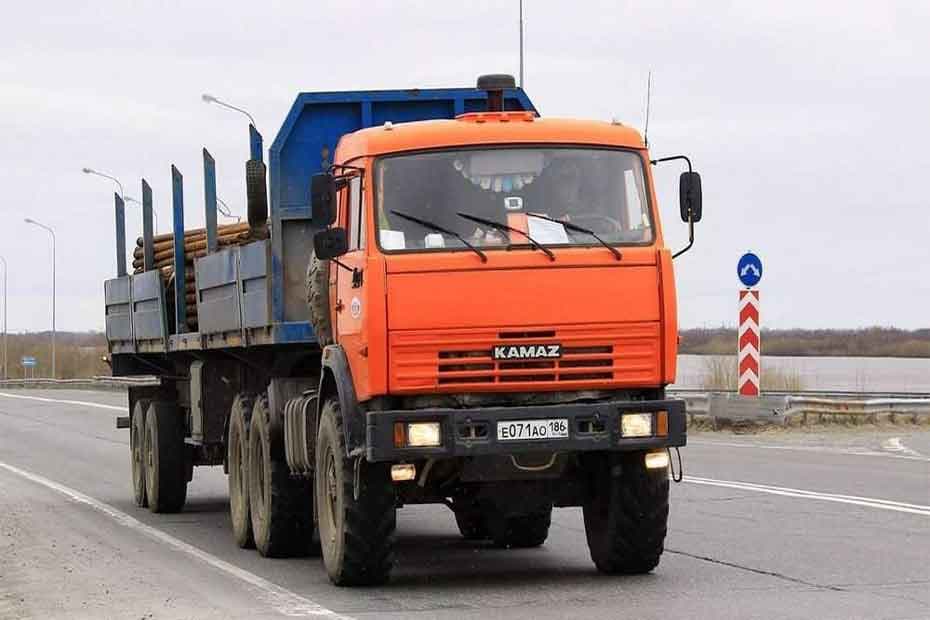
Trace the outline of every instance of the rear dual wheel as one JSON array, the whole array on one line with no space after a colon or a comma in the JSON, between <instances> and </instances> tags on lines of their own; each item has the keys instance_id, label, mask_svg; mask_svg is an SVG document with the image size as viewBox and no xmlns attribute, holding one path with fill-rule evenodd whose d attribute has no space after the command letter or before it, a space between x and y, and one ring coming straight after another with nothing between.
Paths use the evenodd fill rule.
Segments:
<instances>
[{"instance_id":1,"label":"rear dual wheel","mask_svg":"<svg viewBox=\"0 0 930 620\"><path fill-rule=\"evenodd\" d=\"M149 509L156 513L172 513L182 511L186 498L187 485L186 448L184 441L184 429L180 410L175 403L155 401L149 404L144 420L143 465L146 495Z\"/></svg>"},{"instance_id":2,"label":"rear dual wheel","mask_svg":"<svg viewBox=\"0 0 930 620\"><path fill-rule=\"evenodd\" d=\"M227 439L228 484L230 501L230 513L235 541L240 548L248 548L254 546L249 501L249 459L248 433L253 405L253 400L249 395L241 394L234 399L231 409Z\"/></svg>"}]
</instances>

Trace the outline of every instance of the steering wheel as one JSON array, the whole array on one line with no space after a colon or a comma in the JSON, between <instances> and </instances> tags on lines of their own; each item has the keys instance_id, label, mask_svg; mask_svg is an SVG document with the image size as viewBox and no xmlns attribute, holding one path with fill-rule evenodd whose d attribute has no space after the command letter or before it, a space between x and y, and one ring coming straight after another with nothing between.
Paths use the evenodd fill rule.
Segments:
<instances>
[{"instance_id":1,"label":"steering wheel","mask_svg":"<svg viewBox=\"0 0 930 620\"><path fill-rule=\"evenodd\" d=\"M624 227L620 221L607 215L591 213L583 213L579 214L572 214L569 221L590 229L600 234L614 234L621 235L624 231ZM582 222L589 222L592 224L586 224Z\"/></svg>"}]
</instances>

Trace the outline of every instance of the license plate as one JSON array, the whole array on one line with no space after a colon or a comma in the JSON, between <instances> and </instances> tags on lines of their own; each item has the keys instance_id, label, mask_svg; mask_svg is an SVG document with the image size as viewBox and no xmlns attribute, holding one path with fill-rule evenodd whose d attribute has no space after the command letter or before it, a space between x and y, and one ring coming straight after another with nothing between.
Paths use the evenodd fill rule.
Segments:
<instances>
[{"instance_id":1,"label":"license plate","mask_svg":"<svg viewBox=\"0 0 930 620\"><path fill-rule=\"evenodd\" d=\"M544 420L533 420L499 421L497 425L497 438L501 441L536 440L566 438L569 436L567 419L548 419Z\"/></svg>"}]
</instances>

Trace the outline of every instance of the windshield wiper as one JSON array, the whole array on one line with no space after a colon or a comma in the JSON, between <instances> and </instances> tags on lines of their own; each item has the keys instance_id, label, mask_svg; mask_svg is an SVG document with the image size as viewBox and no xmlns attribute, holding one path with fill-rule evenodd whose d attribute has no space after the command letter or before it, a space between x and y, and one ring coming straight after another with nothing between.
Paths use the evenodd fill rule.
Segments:
<instances>
[{"instance_id":1,"label":"windshield wiper","mask_svg":"<svg viewBox=\"0 0 930 620\"><path fill-rule=\"evenodd\" d=\"M606 242L594 232L591 230L566 221L558 220L541 214L533 213L526 213L530 216L560 224L566 229L579 232L590 235L611 252L619 262L622 258L622 253Z\"/></svg>"},{"instance_id":2,"label":"windshield wiper","mask_svg":"<svg viewBox=\"0 0 930 620\"><path fill-rule=\"evenodd\" d=\"M455 237L471 250L478 254L484 264L488 261L485 253L470 243L461 235L453 231L449 230L429 221L392 209L390 212L402 218L418 224L428 229Z\"/></svg>"},{"instance_id":3,"label":"windshield wiper","mask_svg":"<svg viewBox=\"0 0 930 620\"><path fill-rule=\"evenodd\" d=\"M555 261L555 255L548 249L535 240L527 233L518 229L502 223L457 211L457 215L471 221L489 226L501 231L506 231L515 232L524 236L530 243L533 247L542 251L549 257L551 261Z\"/></svg>"}]
</instances>

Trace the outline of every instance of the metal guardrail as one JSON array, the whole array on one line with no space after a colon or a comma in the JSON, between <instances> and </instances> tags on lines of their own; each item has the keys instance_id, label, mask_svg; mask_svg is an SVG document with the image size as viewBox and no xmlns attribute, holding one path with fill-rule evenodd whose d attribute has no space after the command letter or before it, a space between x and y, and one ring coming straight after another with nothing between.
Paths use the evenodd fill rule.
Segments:
<instances>
[{"instance_id":1,"label":"metal guardrail","mask_svg":"<svg viewBox=\"0 0 930 620\"><path fill-rule=\"evenodd\" d=\"M118 390L136 386L152 386L159 385L160 381L157 377L119 377L97 376L98 377L71 379L56 379L46 378L24 379L0 380L0 389L9 388L57 389L105 389Z\"/></svg>"}]
</instances>

